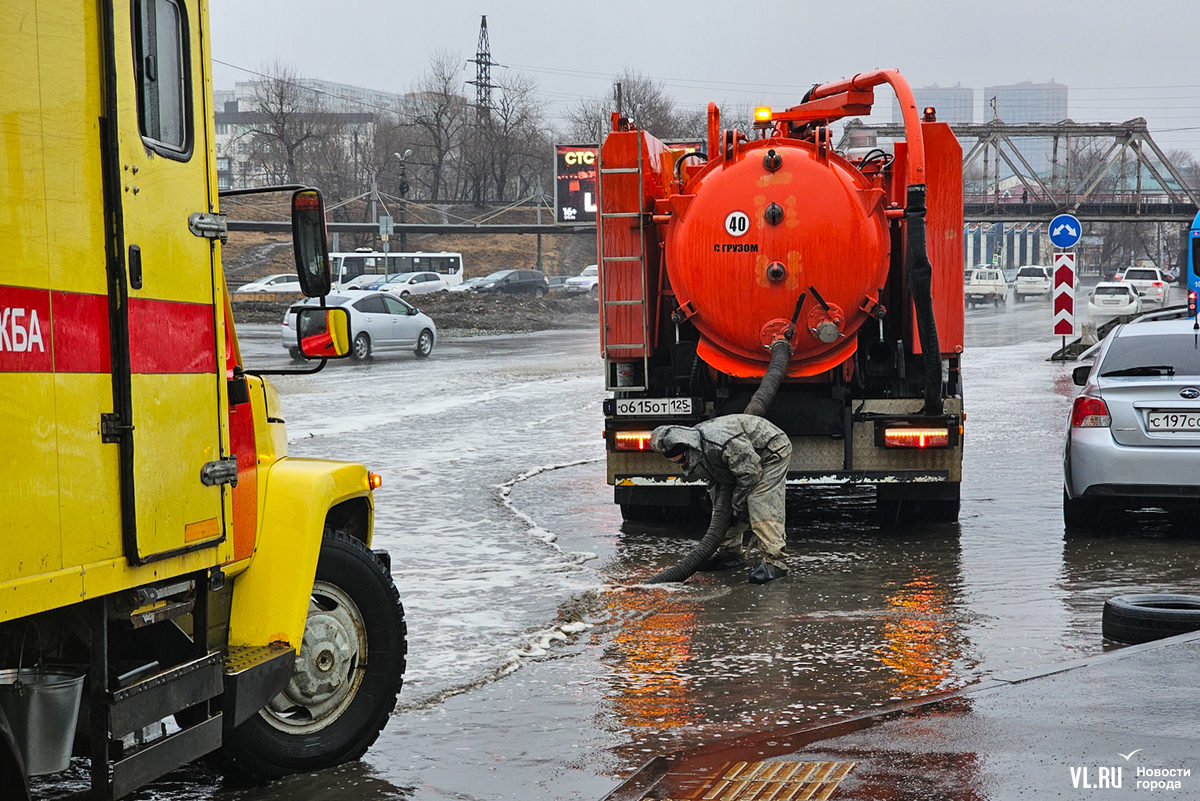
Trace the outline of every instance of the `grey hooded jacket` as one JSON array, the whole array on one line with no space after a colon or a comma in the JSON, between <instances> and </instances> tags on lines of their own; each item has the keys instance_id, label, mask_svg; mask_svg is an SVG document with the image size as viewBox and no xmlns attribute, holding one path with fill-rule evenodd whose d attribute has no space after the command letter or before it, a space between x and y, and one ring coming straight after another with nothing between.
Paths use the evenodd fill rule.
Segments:
<instances>
[{"instance_id":1,"label":"grey hooded jacket","mask_svg":"<svg viewBox=\"0 0 1200 801\"><path fill-rule=\"evenodd\" d=\"M764 459L781 458L790 454L790 441L783 431L765 419L756 415L734 414L707 420L693 427L668 425L653 429L650 442L652 448L661 453L680 443L690 449L683 464L685 476L734 486L733 509L739 512L746 508L746 497L761 479L761 464Z\"/></svg>"}]
</instances>

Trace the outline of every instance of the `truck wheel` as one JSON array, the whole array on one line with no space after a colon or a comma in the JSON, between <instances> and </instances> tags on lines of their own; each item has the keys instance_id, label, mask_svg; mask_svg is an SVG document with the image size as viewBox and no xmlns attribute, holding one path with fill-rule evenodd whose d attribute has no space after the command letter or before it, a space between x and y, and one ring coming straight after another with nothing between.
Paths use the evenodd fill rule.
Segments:
<instances>
[{"instance_id":1,"label":"truck wheel","mask_svg":"<svg viewBox=\"0 0 1200 801\"><path fill-rule=\"evenodd\" d=\"M0 798L9 799L13 801L29 801L29 792L24 765L13 734L4 711L0 707Z\"/></svg>"},{"instance_id":2,"label":"truck wheel","mask_svg":"<svg viewBox=\"0 0 1200 801\"><path fill-rule=\"evenodd\" d=\"M402 685L406 652L406 625L400 599L389 572L371 551L357 540L337 530L323 538L304 636L290 683L270 704L226 736L222 755L235 771L253 778L266 779L327 768L358 759L374 743L393 710Z\"/></svg>"},{"instance_id":3,"label":"truck wheel","mask_svg":"<svg viewBox=\"0 0 1200 801\"><path fill-rule=\"evenodd\" d=\"M1200 630L1200 597L1192 595L1148 593L1113 597L1105 602L1102 614L1102 633L1105 638L1121 643L1138 644L1193 631Z\"/></svg>"},{"instance_id":4,"label":"truck wheel","mask_svg":"<svg viewBox=\"0 0 1200 801\"><path fill-rule=\"evenodd\" d=\"M361 331L355 338L352 345L352 356L354 360L359 361L367 359L371 353L371 346L369 334Z\"/></svg>"}]
</instances>

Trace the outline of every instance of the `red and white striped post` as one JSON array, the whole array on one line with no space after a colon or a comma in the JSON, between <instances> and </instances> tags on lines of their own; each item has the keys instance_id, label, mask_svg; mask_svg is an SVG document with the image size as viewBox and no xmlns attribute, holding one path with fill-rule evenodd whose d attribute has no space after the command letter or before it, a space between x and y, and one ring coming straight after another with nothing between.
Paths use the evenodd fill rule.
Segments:
<instances>
[{"instance_id":1,"label":"red and white striped post","mask_svg":"<svg viewBox=\"0 0 1200 801\"><path fill-rule=\"evenodd\" d=\"M1062 335L1064 351L1066 346L1066 336L1075 334L1074 316L1075 255L1073 251L1054 254L1053 333Z\"/></svg>"}]
</instances>

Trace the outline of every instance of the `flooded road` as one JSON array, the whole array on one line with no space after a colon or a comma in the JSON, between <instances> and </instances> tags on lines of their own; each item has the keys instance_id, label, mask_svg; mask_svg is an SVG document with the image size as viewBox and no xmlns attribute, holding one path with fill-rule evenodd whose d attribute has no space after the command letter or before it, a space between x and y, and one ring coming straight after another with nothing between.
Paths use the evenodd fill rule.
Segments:
<instances>
[{"instance_id":1,"label":"flooded road","mask_svg":"<svg viewBox=\"0 0 1200 801\"><path fill-rule=\"evenodd\" d=\"M678 588L629 586L678 560L703 531L623 524L604 478L601 402L604 394L594 330L444 340L428 360L389 355L362 366L338 362L316 376L278 378L294 455L360 460L385 478L377 500L375 547L388 547L409 623L409 663L400 705L379 740L360 764L264 786L239 786L194 768L144 792L144 798L264 799L597 799L655 754L780 726L801 724L939 690L961 687L989 674L1028 668L1102 652L1100 611L1104 600L1116 593L1150 591L1200 592L1200 540L1161 524L1152 512L1133 517L1120 535L1064 538L1061 513L1061 450L1065 423L1075 391L1068 364L1046 362L1055 347L1048 302L1013 305L968 310L963 375L968 415L960 524L878 530L869 494L788 500L789 577L768 586L748 585L743 570L700 575ZM244 330L243 349L249 363L284 365L275 326Z\"/></svg>"}]
</instances>

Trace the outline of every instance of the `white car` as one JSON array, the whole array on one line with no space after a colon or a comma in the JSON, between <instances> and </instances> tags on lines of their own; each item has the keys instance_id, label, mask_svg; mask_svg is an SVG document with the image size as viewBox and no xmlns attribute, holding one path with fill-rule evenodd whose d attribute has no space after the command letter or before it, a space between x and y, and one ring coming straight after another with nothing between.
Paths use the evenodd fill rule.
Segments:
<instances>
[{"instance_id":1,"label":"white car","mask_svg":"<svg viewBox=\"0 0 1200 801\"><path fill-rule=\"evenodd\" d=\"M387 292L402 297L413 295L427 294L450 289L449 283L439 274L435 272L411 272L397 274L389 277L385 280L368 285L367 288Z\"/></svg>"},{"instance_id":2,"label":"white car","mask_svg":"<svg viewBox=\"0 0 1200 801\"><path fill-rule=\"evenodd\" d=\"M242 285L235 290L236 293L300 293L301 289L298 277L294 272L289 274L275 274L264 277L252 282Z\"/></svg>"},{"instance_id":3,"label":"white car","mask_svg":"<svg viewBox=\"0 0 1200 801\"><path fill-rule=\"evenodd\" d=\"M1014 298L1016 302L1023 302L1025 298L1036 296L1050 298L1053 290L1053 268L1039 265L1025 265L1018 270L1014 290Z\"/></svg>"},{"instance_id":4,"label":"white car","mask_svg":"<svg viewBox=\"0 0 1200 801\"><path fill-rule=\"evenodd\" d=\"M374 291L365 291L349 294L331 294L325 297L326 305L347 308L350 319L351 357L358 361L366 359L376 352L386 350L411 350L419 357L428 357L436 343L437 331L433 320L406 302L386 293ZM281 324L282 343L295 360L301 358L297 345L296 312L300 308L319 305L319 300L311 298L289 307Z\"/></svg>"},{"instance_id":5,"label":"white car","mask_svg":"<svg viewBox=\"0 0 1200 801\"><path fill-rule=\"evenodd\" d=\"M598 270L598 265L588 265L579 275L568 279L565 283L563 290L568 294L578 294L587 293L597 289L599 281Z\"/></svg>"},{"instance_id":6,"label":"white car","mask_svg":"<svg viewBox=\"0 0 1200 801\"><path fill-rule=\"evenodd\" d=\"M1169 288L1167 280L1159 269L1144 267L1131 267L1116 276L1118 281L1123 281L1131 285L1144 300L1164 304L1167 300Z\"/></svg>"},{"instance_id":7,"label":"white car","mask_svg":"<svg viewBox=\"0 0 1200 801\"><path fill-rule=\"evenodd\" d=\"M1093 320L1140 313L1143 309L1142 300L1135 289L1129 284L1122 282L1099 282L1089 296L1088 307L1089 317Z\"/></svg>"},{"instance_id":8,"label":"white car","mask_svg":"<svg viewBox=\"0 0 1200 801\"><path fill-rule=\"evenodd\" d=\"M484 277L476 277L474 278L467 279L456 285L450 287L450 292L466 292L471 290L477 285L481 283L485 280Z\"/></svg>"}]
</instances>

